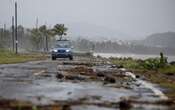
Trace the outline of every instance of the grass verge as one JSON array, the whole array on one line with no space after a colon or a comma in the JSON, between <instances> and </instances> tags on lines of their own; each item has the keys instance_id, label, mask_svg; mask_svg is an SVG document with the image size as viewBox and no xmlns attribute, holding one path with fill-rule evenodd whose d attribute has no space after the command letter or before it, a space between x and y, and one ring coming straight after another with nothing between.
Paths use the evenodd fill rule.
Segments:
<instances>
[{"instance_id":1,"label":"grass verge","mask_svg":"<svg viewBox=\"0 0 175 110\"><path fill-rule=\"evenodd\" d=\"M42 60L46 59L48 57L46 55L38 53L26 54L16 54L12 52L4 50L0 50L0 64L7 64L16 63L20 63L29 61Z\"/></svg>"}]
</instances>

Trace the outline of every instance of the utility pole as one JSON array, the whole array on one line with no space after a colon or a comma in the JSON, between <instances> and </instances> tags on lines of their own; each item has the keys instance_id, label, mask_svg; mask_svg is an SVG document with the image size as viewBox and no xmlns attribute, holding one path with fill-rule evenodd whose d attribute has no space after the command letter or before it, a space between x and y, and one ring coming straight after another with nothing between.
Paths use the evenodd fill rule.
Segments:
<instances>
[{"instance_id":1,"label":"utility pole","mask_svg":"<svg viewBox=\"0 0 175 110\"><path fill-rule=\"evenodd\" d=\"M48 53L48 35L46 33L46 50Z\"/></svg>"},{"instance_id":2,"label":"utility pole","mask_svg":"<svg viewBox=\"0 0 175 110\"><path fill-rule=\"evenodd\" d=\"M15 40L14 36L15 38L15 34L14 21L14 16L12 16L12 43L13 53L15 49L15 43L14 45L15 41L13 40Z\"/></svg>"},{"instance_id":3,"label":"utility pole","mask_svg":"<svg viewBox=\"0 0 175 110\"><path fill-rule=\"evenodd\" d=\"M15 3L15 40L16 48L15 53L18 54L18 32L17 34L18 30L17 27L18 29L17 24L17 0Z\"/></svg>"}]
</instances>

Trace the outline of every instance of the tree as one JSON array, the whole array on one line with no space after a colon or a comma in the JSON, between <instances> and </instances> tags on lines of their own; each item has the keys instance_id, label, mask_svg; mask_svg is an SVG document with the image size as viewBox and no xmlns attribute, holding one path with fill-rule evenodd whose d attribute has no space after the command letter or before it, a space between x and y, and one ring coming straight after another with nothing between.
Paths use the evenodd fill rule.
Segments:
<instances>
[{"instance_id":1,"label":"tree","mask_svg":"<svg viewBox=\"0 0 175 110\"><path fill-rule=\"evenodd\" d=\"M22 49L24 44L25 46L25 41L26 39L24 37L24 30L25 30L23 26L22 25L18 25L17 29L18 31L17 30L18 34L18 47L22 47Z\"/></svg>"},{"instance_id":2,"label":"tree","mask_svg":"<svg viewBox=\"0 0 175 110\"><path fill-rule=\"evenodd\" d=\"M52 32L53 30L54 35L56 35L60 36L60 40L62 40L62 36L65 35L67 35L67 33L66 33L68 29L68 28L65 27L64 24L56 24L53 29Z\"/></svg>"},{"instance_id":3,"label":"tree","mask_svg":"<svg viewBox=\"0 0 175 110\"><path fill-rule=\"evenodd\" d=\"M52 31L46 28L48 27L46 25L42 25L41 27L40 25L39 31L41 32L42 36L45 36L45 50L48 51L48 41L50 37L51 35L52 37Z\"/></svg>"},{"instance_id":4,"label":"tree","mask_svg":"<svg viewBox=\"0 0 175 110\"><path fill-rule=\"evenodd\" d=\"M40 49L40 45L42 41L42 37L40 31L36 28L35 28L30 31L31 33L31 41L32 43L36 48L38 51Z\"/></svg>"},{"instance_id":5,"label":"tree","mask_svg":"<svg viewBox=\"0 0 175 110\"><path fill-rule=\"evenodd\" d=\"M11 34L10 30L4 28L0 28L0 48L10 48L11 44L10 46L11 42Z\"/></svg>"},{"instance_id":6,"label":"tree","mask_svg":"<svg viewBox=\"0 0 175 110\"><path fill-rule=\"evenodd\" d=\"M4 47L3 46L3 30L4 29L0 28L0 48Z\"/></svg>"}]
</instances>

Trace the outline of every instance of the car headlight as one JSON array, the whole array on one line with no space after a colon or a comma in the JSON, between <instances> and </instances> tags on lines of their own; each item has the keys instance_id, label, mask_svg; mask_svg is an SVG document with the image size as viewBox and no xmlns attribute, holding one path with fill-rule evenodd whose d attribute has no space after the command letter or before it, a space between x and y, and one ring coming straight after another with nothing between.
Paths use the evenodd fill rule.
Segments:
<instances>
[{"instance_id":1,"label":"car headlight","mask_svg":"<svg viewBox=\"0 0 175 110\"><path fill-rule=\"evenodd\" d=\"M66 52L70 52L70 50L66 50Z\"/></svg>"},{"instance_id":2,"label":"car headlight","mask_svg":"<svg viewBox=\"0 0 175 110\"><path fill-rule=\"evenodd\" d=\"M53 52L57 52L57 50L55 49L53 49Z\"/></svg>"}]
</instances>

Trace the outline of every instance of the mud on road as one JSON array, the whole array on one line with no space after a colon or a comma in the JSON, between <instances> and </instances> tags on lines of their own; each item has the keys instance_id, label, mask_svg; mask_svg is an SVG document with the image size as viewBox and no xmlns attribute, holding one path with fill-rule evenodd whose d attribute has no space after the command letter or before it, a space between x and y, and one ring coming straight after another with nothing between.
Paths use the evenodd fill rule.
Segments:
<instances>
[{"instance_id":1,"label":"mud on road","mask_svg":"<svg viewBox=\"0 0 175 110\"><path fill-rule=\"evenodd\" d=\"M0 65L0 110L65 110L158 110L174 110L175 108L173 101L168 100L166 96L160 91L156 85L147 82L143 80L141 76L136 76L132 73L123 68L119 65L113 65L106 59L91 58L81 57L76 57L74 61L71 61L63 59L59 59L55 61L48 60L42 61L38 61L16 64Z\"/></svg>"}]
</instances>

